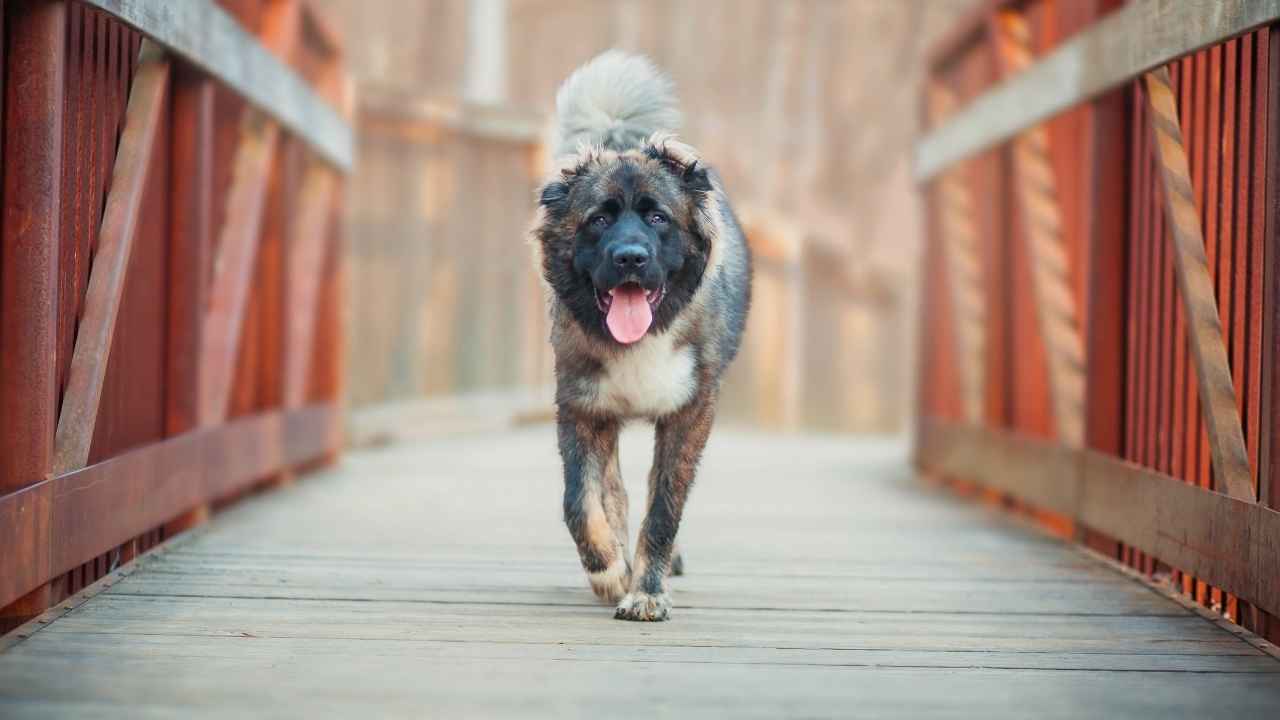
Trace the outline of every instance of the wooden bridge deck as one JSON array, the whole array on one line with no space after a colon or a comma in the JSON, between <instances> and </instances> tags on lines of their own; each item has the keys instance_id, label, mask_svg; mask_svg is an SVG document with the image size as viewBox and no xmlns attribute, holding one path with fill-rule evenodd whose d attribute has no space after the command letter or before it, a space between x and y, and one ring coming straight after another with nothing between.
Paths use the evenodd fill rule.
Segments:
<instances>
[{"instance_id":1,"label":"wooden bridge deck","mask_svg":"<svg viewBox=\"0 0 1280 720\"><path fill-rule=\"evenodd\" d=\"M690 574L673 582L677 610L667 624L619 623L591 597L560 519L558 466L551 430L545 426L352 452L339 467L233 509L204 531L141 562L137 570L0 653L0 714L3 718L220 716L463 717L835 716L1270 717L1280 708L1280 662L1207 620L1057 542L1002 522L990 512L921 487L906 470L903 447L888 443L812 437L783 438L723 430L714 436L681 536ZM638 430L624 439L624 473L634 497L642 494L650 439Z\"/></svg>"}]
</instances>

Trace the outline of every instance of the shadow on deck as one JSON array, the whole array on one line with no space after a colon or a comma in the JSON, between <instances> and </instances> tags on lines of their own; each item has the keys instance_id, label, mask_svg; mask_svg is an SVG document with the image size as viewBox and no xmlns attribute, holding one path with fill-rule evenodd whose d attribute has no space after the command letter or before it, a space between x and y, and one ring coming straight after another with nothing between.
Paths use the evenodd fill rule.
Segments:
<instances>
[{"instance_id":1,"label":"shadow on deck","mask_svg":"<svg viewBox=\"0 0 1280 720\"><path fill-rule=\"evenodd\" d=\"M244 505L109 580L109 586L0 654L0 714L4 717L349 716L735 716L1035 716L1272 717L1280 701L1280 662L1212 622L1070 548L919 486L906 467L904 446L884 441L758 435L725 429L713 436L681 535L689 575L673 580L675 615L667 624L620 623L592 598L560 519L558 460L549 426L353 451L338 468ZM642 496L651 438L637 430L624 437L623 468L633 497Z\"/></svg>"}]
</instances>

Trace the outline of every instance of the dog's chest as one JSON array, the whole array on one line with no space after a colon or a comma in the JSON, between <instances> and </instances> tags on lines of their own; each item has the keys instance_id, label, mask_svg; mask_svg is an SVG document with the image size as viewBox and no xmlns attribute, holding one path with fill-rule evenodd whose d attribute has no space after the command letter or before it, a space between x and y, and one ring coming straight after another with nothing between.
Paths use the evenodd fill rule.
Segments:
<instances>
[{"instance_id":1,"label":"dog's chest","mask_svg":"<svg viewBox=\"0 0 1280 720\"><path fill-rule=\"evenodd\" d=\"M695 361L692 347L687 345L676 348L670 334L648 338L606 363L598 379L594 401L595 409L604 412L653 417L665 415L675 411L689 401L695 390Z\"/></svg>"}]
</instances>

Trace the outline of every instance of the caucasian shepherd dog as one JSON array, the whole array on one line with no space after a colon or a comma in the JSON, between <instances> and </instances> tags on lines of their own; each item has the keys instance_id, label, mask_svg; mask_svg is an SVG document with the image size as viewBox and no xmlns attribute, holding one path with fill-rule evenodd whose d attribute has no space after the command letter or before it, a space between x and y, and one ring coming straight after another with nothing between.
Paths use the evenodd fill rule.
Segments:
<instances>
[{"instance_id":1,"label":"caucasian shepherd dog","mask_svg":"<svg viewBox=\"0 0 1280 720\"><path fill-rule=\"evenodd\" d=\"M739 348L750 299L750 259L747 244L717 175L689 147L673 138L681 120L671 82L646 59L610 50L581 67L567 79L557 94L558 169L542 188L533 233L550 296L551 336L555 358L558 439L564 467L564 517L595 595L615 605L617 619L662 621L672 608L665 578L683 571L675 542L682 512L713 422L721 377ZM640 419L655 423L656 441L645 516L632 562L628 549L628 501L619 472L618 437L623 423Z\"/></svg>"}]
</instances>

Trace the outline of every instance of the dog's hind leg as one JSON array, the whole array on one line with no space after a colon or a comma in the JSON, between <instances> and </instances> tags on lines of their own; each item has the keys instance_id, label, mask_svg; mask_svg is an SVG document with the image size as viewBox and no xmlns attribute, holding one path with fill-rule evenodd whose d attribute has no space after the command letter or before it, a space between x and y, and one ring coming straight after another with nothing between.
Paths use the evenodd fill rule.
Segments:
<instances>
[{"instance_id":1,"label":"dog's hind leg","mask_svg":"<svg viewBox=\"0 0 1280 720\"><path fill-rule=\"evenodd\" d=\"M670 576L676 577L685 575L684 559L678 544L676 544L673 549L668 574Z\"/></svg>"},{"instance_id":2,"label":"dog's hind leg","mask_svg":"<svg viewBox=\"0 0 1280 720\"><path fill-rule=\"evenodd\" d=\"M650 477L649 503L637 543L635 560L629 592L618 604L615 615L619 619L650 621L665 620L669 615L671 604L665 579L672 570L676 536L687 496L694 480L696 469L711 428L714 416L714 397L702 397L673 415L660 419L656 424L655 452Z\"/></svg>"},{"instance_id":3,"label":"dog's hind leg","mask_svg":"<svg viewBox=\"0 0 1280 720\"><path fill-rule=\"evenodd\" d=\"M626 592L630 578L630 569L626 551L625 524L619 533L613 521L618 512L618 494L614 489L622 490L617 459L618 422L614 420L580 417L562 409L558 423L559 444L564 467L565 488L563 505L565 522L577 546L582 566L587 573L593 592L604 601L615 602ZM626 509L625 492L621 492L621 516L625 519Z\"/></svg>"}]
</instances>

